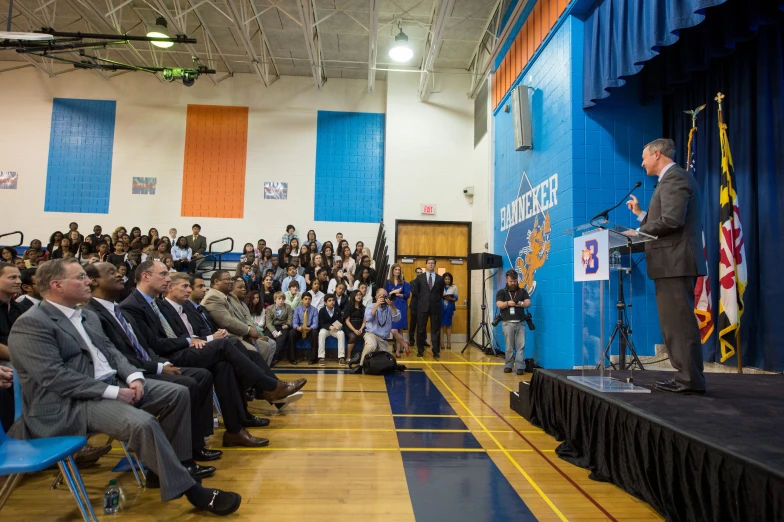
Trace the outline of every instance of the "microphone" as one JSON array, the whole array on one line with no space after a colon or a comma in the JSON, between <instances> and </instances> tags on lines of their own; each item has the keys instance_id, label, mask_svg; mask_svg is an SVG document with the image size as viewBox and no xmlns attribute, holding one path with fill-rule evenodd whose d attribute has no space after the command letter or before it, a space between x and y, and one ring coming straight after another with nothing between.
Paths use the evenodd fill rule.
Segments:
<instances>
[{"instance_id":1,"label":"microphone","mask_svg":"<svg viewBox=\"0 0 784 522\"><path fill-rule=\"evenodd\" d=\"M604 217L604 219L608 219L608 213L620 206L636 189L642 186L642 182L638 181L635 185L617 204L610 208L601 212L595 216L590 220L591 224L595 220L600 217Z\"/></svg>"}]
</instances>

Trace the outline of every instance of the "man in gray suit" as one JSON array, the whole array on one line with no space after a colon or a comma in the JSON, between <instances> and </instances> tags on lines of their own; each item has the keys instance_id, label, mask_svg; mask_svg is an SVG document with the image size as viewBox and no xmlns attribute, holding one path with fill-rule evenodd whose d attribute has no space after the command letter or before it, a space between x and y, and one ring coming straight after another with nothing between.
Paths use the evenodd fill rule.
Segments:
<instances>
[{"instance_id":1,"label":"man in gray suit","mask_svg":"<svg viewBox=\"0 0 784 522\"><path fill-rule=\"evenodd\" d=\"M659 180L651 199L647 213L642 211L636 197L632 196L626 205L641 221L640 231L658 238L645 243L646 258L648 275L655 283L658 310L663 338L672 365L677 371L674 379L657 383L656 389L678 393L704 393L706 389L704 376L700 333L694 310L694 277L707 274L702 249L701 199L696 181L692 175L674 163L675 145L671 139L657 139L647 145L642 152L642 165L648 176L657 176Z\"/></svg>"},{"instance_id":2,"label":"man in gray suit","mask_svg":"<svg viewBox=\"0 0 784 522\"><path fill-rule=\"evenodd\" d=\"M192 256L189 265L189 273L195 273L199 266L203 262L203 258L207 248L207 241L205 237L200 235L201 228L199 224L194 224L192 227L192 235L186 237L188 247L192 249Z\"/></svg>"},{"instance_id":3,"label":"man in gray suit","mask_svg":"<svg viewBox=\"0 0 784 522\"><path fill-rule=\"evenodd\" d=\"M230 514L239 508L241 497L235 493L202 488L182 463L191 459L189 394L185 387L161 381L145 381L142 371L130 365L104 335L99 319L92 311L76 308L91 298L90 281L77 259L72 258L47 261L37 269L38 288L45 301L19 318L13 326L9 340L12 361L18 371L23 397L23 416L13 425L9 434L18 438L35 438L74 435L85 436L96 431L126 442L152 470L160 488L163 502L178 498L184 494L195 507L220 515Z\"/></svg>"}]
</instances>

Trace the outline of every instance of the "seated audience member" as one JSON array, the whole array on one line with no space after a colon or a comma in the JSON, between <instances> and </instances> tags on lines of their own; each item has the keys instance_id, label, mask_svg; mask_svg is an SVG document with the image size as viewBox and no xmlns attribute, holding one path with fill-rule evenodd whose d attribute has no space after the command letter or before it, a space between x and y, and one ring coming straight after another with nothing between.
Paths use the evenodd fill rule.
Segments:
<instances>
[{"instance_id":1,"label":"seated audience member","mask_svg":"<svg viewBox=\"0 0 784 522\"><path fill-rule=\"evenodd\" d=\"M255 254L252 250L241 256L241 259L236 266L234 276L237 277L242 275L242 269L245 264L250 265L250 273L258 287L262 278L258 263L258 258L256 258Z\"/></svg>"},{"instance_id":2,"label":"seated audience member","mask_svg":"<svg viewBox=\"0 0 784 522\"><path fill-rule=\"evenodd\" d=\"M263 251L267 246L266 240L262 239L257 240L257 245L254 251L256 258L260 258Z\"/></svg>"},{"instance_id":3,"label":"seated audience member","mask_svg":"<svg viewBox=\"0 0 784 522\"><path fill-rule=\"evenodd\" d=\"M25 269L28 268L24 259L20 257L18 257L14 259L14 263L13 264L20 272Z\"/></svg>"},{"instance_id":4,"label":"seated audience member","mask_svg":"<svg viewBox=\"0 0 784 522\"><path fill-rule=\"evenodd\" d=\"M174 274L175 282L170 285L171 277L162 263L150 260L140 265L137 275L137 290L120 304L120 308L124 315L132 318L135 324L146 324L148 328L142 328L139 341L145 349L166 357L177 366L204 368L212 373L216 393L221 404L226 428L223 439L223 446L244 446L253 447L266 446L270 441L251 436L244 427L244 421L251 427L259 427L267 425L269 421L248 416L245 410L241 390L253 389L257 397L273 402L297 392L304 384L304 380L289 383L277 380L274 374L267 374L268 369L260 358L256 360L232 339L228 339L226 331L220 330L208 335L204 332L195 330L183 306L188 300L191 290L189 277L184 274ZM168 288L168 299L178 304L180 308L175 308L169 301L154 298ZM231 373L223 373L226 367ZM233 374L235 379L228 378Z\"/></svg>"},{"instance_id":5,"label":"seated audience member","mask_svg":"<svg viewBox=\"0 0 784 522\"><path fill-rule=\"evenodd\" d=\"M352 370L352 373L361 373L362 369L362 365L367 354L377 350L390 351L387 340L390 336L392 323L400 320L401 313L395 308L393 300L389 298L384 288L379 288L376 292L375 304L371 307L366 307L365 314L366 332L364 336L364 346L358 366Z\"/></svg>"},{"instance_id":6,"label":"seated audience member","mask_svg":"<svg viewBox=\"0 0 784 522\"><path fill-rule=\"evenodd\" d=\"M50 256L48 257L51 259L63 259L63 252L70 251L71 243L69 237L63 237L60 241L59 248L53 251L49 252Z\"/></svg>"},{"instance_id":7,"label":"seated audience member","mask_svg":"<svg viewBox=\"0 0 784 522\"><path fill-rule=\"evenodd\" d=\"M355 246L355 250L352 255L352 256L357 264L358 266L360 262L363 254L362 252L364 248L364 244L362 241L358 241Z\"/></svg>"},{"instance_id":8,"label":"seated audience member","mask_svg":"<svg viewBox=\"0 0 784 522\"><path fill-rule=\"evenodd\" d=\"M297 308L301 301L301 296L299 290L299 282L295 280L291 280L288 285L288 289L284 294L286 303L292 308L292 310Z\"/></svg>"},{"instance_id":9,"label":"seated audience member","mask_svg":"<svg viewBox=\"0 0 784 522\"><path fill-rule=\"evenodd\" d=\"M298 238L293 238L289 245L291 248L291 257L297 257L300 255L301 249Z\"/></svg>"},{"instance_id":10,"label":"seated audience member","mask_svg":"<svg viewBox=\"0 0 784 522\"><path fill-rule=\"evenodd\" d=\"M342 283L347 286L348 285L347 278L345 277L343 269L337 267L332 270L332 278L328 281L327 293L334 293L336 288L339 283Z\"/></svg>"},{"instance_id":11,"label":"seated audience member","mask_svg":"<svg viewBox=\"0 0 784 522\"><path fill-rule=\"evenodd\" d=\"M261 301L261 296L258 290L252 290L247 293L247 295L243 301L247 308L255 325L263 329L265 326L265 320L264 307Z\"/></svg>"},{"instance_id":12,"label":"seated audience member","mask_svg":"<svg viewBox=\"0 0 784 522\"><path fill-rule=\"evenodd\" d=\"M308 245L302 245L299 250L299 255L297 256L299 260L299 268L298 273L304 276L304 272L310 267L311 261L311 257Z\"/></svg>"},{"instance_id":13,"label":"seated audience member","mask_svg":"<svg viewBox=\"0 0 784 522\"><path fill-rule=\"evenodd\" d=\"M272 257L272 265L270 269L273 271L273 277L274 281L281 285L281 292L282 290L282 281L287 275L286 271L280 266L280 257Z\"/></svg>"},{"instance_id":14,"label":"seated audience member","mask_svg":"<svg viewBox=\"0 0 784 522\"><path fill-rule=\"evenodd\" d=\"M164 358L159 357L154 351L149 352L144 349L138 340L140 328L131 317L124 317L116 300L122 295L125 286L117 270L110 263L98 263L86 266L85 271L91 281L92 297L84 307L98 314L103 332L112 344L127 360L132 366L144 370L146 378L179 384L188 388L191 407L191 439L193 460L210 461L219 459L222 453L205 449L204 439L213 434L212 399L213 380L209 371L201 368L179 368ZM204 474L209 473L210 468L205 468ZM211 468L210 476L215 470Z\"/></svg>"},{"instance_id":15,"label":"seated audience member","mask_svg":"<svg viewBox=\"0 0 784 522\"><path fill-rule=\"evenodd\" d=\"M316 275L316 280L318 280L320 284L320 291L326 291L329 285L329 270L325 267L317 270Z\"/></svg>"},{"instance_id":16,"label":"seated audience member","mask_svg":"<svg viewBox=\"0 0 784 522\"><path fill-rule=\"evenodd\" d=\"M140 240L142 247L142 252L148 255L153 253L154 252L155 246L155 245L150 244L149 239L147 236L142 236Z\"/></svg>"},{"instance_id":17,"label":"seated audience member","mask_svg":"<svg viewBox=\"0 0 784 522\"><path fill-rule=\"evenodd\" d=\"M270 343L259 330L249 314L244 309L241 302L232 292L237 283L226 270L216 270L211 277L211 287L200 304L206 309L211 320L218 328L225 329L231 337L241 339L243 344L246 349L260 354L265 361L271 361L270 352L274 356L275 343Z\"/></svg>"},{"instance_id":18,"label":"seated audience member","mask_svg":"<svg viewBox=\"0 0 784 522\"><path fill-rule=\"evenodd\" d=\"M49 242L45 250L49 253L50 259L60 248L62 240L65 237L61 231L56 231L51 234Z\"/></svg>"},{"instance_id":19,"label":"seated audience member","mask_svg":"<svg viewBox=\"0 0 784 522\"><path fill-rule=\"evenodd\" d=\"M255 249L251 243L246 243L243 248L243 250L239 260L241 264L248 261L256 262L254 263L258 264L257 260L260 256L256 254ZM249 254L253 253L253 257L249 259Z\"/></svg>"},{"instance_id":20,"label":"seated audience member","mask_svg":"<svg viewBox=\"0 0 784 522\"><path fill-rule=\"evenodd\" d=\"M373 296L373 283L370 277L370 269L366 267L362 267L358 270L358 274L355 279L353 290L361 290L361 286L364 285L366 290L363 293L363 303L366 307L371 305L373 301L372 294Z\"/></svg>"},{"instance_id":21,"label":"seated audience member","mask_svg":"<svg viewBox=\"0 0 784 522\"><path fill-rule=\"evenodd\" d=\"M103 237L103 241L106 242L111 248L111 244L112 246L114 242L111 235L105 234Z\"/></svg>"},{"instance_id":22,"label":"seated audience member","mask_svg":"<svg viewBox=\"0 0 784 522\"><path fill-rule=\"evenodd\" d=\"M15 248L9 247L0 247L0 262L4 262L10 264L14 264L15 260L19 256Z\"/></svg>"},{"instance_id":23,"label":"seated audience member","mask_svg":"<svg viewBox=\"0 0 784 522\"><path fill-rule=\"evenodd\" d=\"M323 245L322 255L324 259L324 263L326 268L330 270L334 267L335 263L335 258L332 246L328 244L328 242Z\"/></svg>"},{"instance_id":24,"label":"seated audience member","mask_svg":"<svg viewBox=\"0 0 784 522\"><path fill-rule=\"evenodd\" d=\"M86 241L91 236L88 236L84 243L80 244L79 252L76 257L83 265L87 264L88 259L93 252L92 244Z\"/></svg>"},{"instance_id":25,"label":"seated audience member","mask_svg":"<svg viewBox=\"0 0 784 522\"><path fill-rule=\"evenodd\" d=\"M93 234L88 235L85 239L85 241L89 240L93 244L97 243L101 240L102 236L102 227L99 225L95 225L93 228Z\"/></svg>"},{"instance_id":26,"label":"seated audience member","mask_svg":"<svg viewBox=\"0 0 784 522\"><path fill-rule=\"evenodd\" d=\"M312 259L312 265L306 269L304 276L309 286L317 277L318 271L325 267L323 255L317 252ZM326 285L322 288L326 290Z\"/></svg>"},{"instance_id":27,"label":"seated audience member","mask_svg":"<svg viewBox=\"0 0 784 522\"><path fill-rule=\"evenodd\" d=\"M177 238L179 237L176 228L170 228L168 232L168 238L169 236L171 244L176 244Z\"/></svg>"},{"instance_id":28,"label":"seated audience member","mask_svg":"<svg viewBox=\"0 0 784 522\"><path fill-rule=\"evenodd\" d=\"M298 290L305 291L307 288L305 279L297 273L297 267L294 261L292 264L288 265L286 269L288 275L283 279L282 284L282 288L288 289L292 280L298 282Z\"/></svg>"},{"instance_id":29,"label":"seated audience member","mask_svg":"<svg viewBox=\"0 0 784 522\"><path fill-rule=\"evenodd\" d=\"M166 256L170 255L168 245L165 241L159 241L156 246L152 254L152 258L159 261L163 262L163 260Z\"/></svg>"},{"instance_id":30,"label":"seated audience member","mask_svg":"<svg viewBox=\"0 0 784 522\"><path fill-rule=\"evenodd\" d=\"M312 297L309 292L303 292L301 299L301 303L294 311L294 315L292 325L295 332L293 342L295 350L296 348L296 343L299 338L308 340L311 347L310 356L308 362L311 365L317 363L318 333L318 311L315 307L311 305Z\"/></svg>"},{"instance_id":31,"label":"seated audience member","mask_svg":"<svg viewBox=\"0 0 784 522\"><path fill-rule=\"evenodd\" d=\"M118 275L122 281L124 285L128 282L129 278L128 277L128 263L122 263L115 266Z\"/></svg>"},{"instance_id":32,"label":"seated audience member","mask_svg":"<svg viewBox=\"0 0 784 522\"><path fill-rule=\"evenodd\" d=\"M207 241L205 237L200 235L201 227L197 224L192 225L192 235L186 237L188 246L192 251L191 261L187 270L191 273L195 273L199 266L202 262L207 248Z\"/></svg>"},{"instance_id":33,"label":"seated audience member","mask_svg":"<svg viewBox=\"0 0 784 522\"><path fill-rule=\"evenodd\" d=\"M23 295L19 296L15 301L27 308L40 304L42 298L38 291L37 285L36 272L36 268L21 270L21 290Z\"/></svg>"},{"instance_id":34,"label":"seated audience member","mask_svg":"<svg viewBox=\"0 0 784 522\"><path fill-rule=\"evenodd\" d=\"M250 315L250 311L248 307L244 301L247 295L247 288L244 280L240 277L234 277L234 284L232 290L232 294L236 297L239 302L242 309L247 315Z\"/></svg>"},{"instance_id":35,"label":"seated audience member","mask_svg":"<svg viewBox=\"0 0 784 522\"><path fill-rule=\"evenodd\" d=\"M281 242L281 246L286 244L290 244L292 240L299 240L298 236L295 233L295 229L294 225L290 224L286 228L286 233L282 235ZM292 249L293 251L293 246Z\"/></svg>"},{"instance_id":36,"label":"seated audience member","mask_svg":"<svg viewBox=\"0 0 784 522\"><path fill-rule=\"evenodd\" d=\"M272 267L272 263L271 261L273 257L272 250L267 247L262 252L261 257L259 261L259 268L263 271Z\"/></svg>"},{"instance_id":37,"label":"seated audience member","mask_svg":"<svg viewBox=\"0 0 784 522\"><path fill-rule=\"evenodd\" d=\"M274 295L276 291L274 287L274 281L272 276L267 275L269 276L265 276L260 290L261 295L262 303L265 309L270 306L274 305Z\"/></svg>"},{"instance_id":38,"label":"seated audience member","mask_svg":"<svg viewBox=\"0 0 784 522\"><path fill-rule=\"evenodd\" d=\"M268 277L272 279L272 285L275 292L282 291L282 286L280 282L275 279L275 270L272 268L267 268L264 273L264 278Z\"/></svg>"},{"instance_id":39,"label":"seated audience member","mask_svg":"<svg viewBox=\"0 0 784 522\"><path fill-rule=\"evenodd\" d=\"M307 244L308 250L311 260L315 257L315 255L319 253L317 249L317 245L316 242L311 242ZM311 266L312 268L313 264L311 261Z\"/></svg>"},{"instance_id":40,"label":"seated audience member","mask_svg":"<svg viewBox=\"0 0 784 522\"><path fill-rule=\"evenodd\" d=\"M129 236L130 234L131 240L132 242L142 237L142 233L140 227L136 226L133 226L131 230Z\"/></svg>"},{"instance_id":41,"label":"seated audience member","mask_svg":"<svg viewBox=\"0 0 784 522\"><path fill-rule=\"evenodd\" d=\"M289 354L289 362L296 365L296 358L294 350L290 342L294 338L290 338L293 321L293 310L285 302L285 297L283 293L278 291L274 295L274 305L268 307L265 311L265 332L270 338L275 340L277 346L276 351L279 360L284 354L287 350Z\"/></svg>"},{"instance_id":42,"label":"seated audience member","mask_svg":"<svg viewBox=\"0 0 784 522\"><path fill-rule=\"evenodd\" d=\"M67 236L70 242L70 250L74 255L78 253L79 247L84 240L83 236L77 231L72 230Z\"/></svg>"},{"instance_id":43,"label":"seated audience member","mask_svg":"<svg viewBox=\"0 0 784 522\"><path fill-rule=\"evenodd\" d=\"M105 242L99 242L95 247L96 251L95 252L95 256L102 262L108 262L109 248L109 244Z\"/></svg>"},{"instance_id":44,"label":"seated audience member","mask_svg":"<svg viewBox=\"0 0 784 522\"><path fill-rule=\"evenodd\" d=\"M48 259L49 255L46 251L42 250L42 242L38 239L33 239L28 250L25 254L25 259L29 265L28 268L34 267Z\"/></svg>"},{"instance_id":45,"label":"seated audience member","mask_svg":"<svg viewBox=\"0 0 784 522\"><path fill-rule=\"evenodd\" d=\"M324 305L324 293L320 289L320 283L318 279L312 281L310 285L310 289L308 293L311 295L312 301L312 305L319 311Z\"/></svg>"},{"instance_id":46,"label":"seated audience member","mask_svg":"<svg viewBox=\"0 0 784 522\"><path fill-rule=\"evenodd\" d=\"M22 285L22 281L20 271L15 266L5 263L0 262L0 361L10 361L10 353L8 347L8 338L11 328L16 320L26 311L32 306L31 301L21 303L15 302L14 297L20 292Z\"/></svg>"},{"instance_id":47,"label":"seated audience member","mask_svg":"<svg viewBox=\"0 0 784 522\"><path fill-rule=\"evenodd\" d=\"M157 229L153 227L149 229L147 236L148 237L151 244L157 244L160 240L161 239L159 233Z\"/></svg>"},{"instance_id":48,"label":"seated audience member","mask_svg":"<svg viewBox=\"0 0 784 522\"><path fill-rule=\"evenodd\" d=\"M344 240L343 235L341 232L337 232L336 235L336 243L339 244Z\"/></svg>"},{"instance_id":49,"label":"seated audience member","mask_svg":"<svg viewBox=\"0 0 784 522\"><path fill-rule=\"evenodd\" d=\"M320 366L326 366L325 355L325 346L327 337L336 337L338 344L339 366L346 366L345 353L345 335L342 329L343 325L343 317L340 309L335 306L335 298L333 294L327 294L324 299L324 307L319 311L318 356Z\"/></svg>"},{"instance_id":50,"label":"seated audience member","mask_svg":"<svg viewBox=\"0 0 784 522\"><path fill-rule=\"evenodd\" d=\"M125 243L121 242L117 242L114 246L115 251L107 256L107 262L115 266L120 263L124 263L126 258Z\"/></svg>"},{"instance_id":51,"label":"seated audience member","mask_svg":"<svg viewBox=\"0 0 784 522\"><path fill-rule=\"evenodd\" d=\"M359 264L358 269L362 268L366 268L369 270L369 274L372 281L376 281L376 276L377 274L373 266L374 264L371 258L364 254ZM366 250L368 249L363 249Z\"/></svg>"},{"instance_id":52,"label":"seated audience member","mask_svg":"<svg viewBox=\"0 0 784 522\"><path fill-rule=\"evenodd\" d=\"M286 266L290 263L291 257L291 245L285 245L279 249L277 257L274 257L273 260L277 259L277 266Z\"/></svg>"},{"instance_id":53,"label":"seated audience member","mask_svg":"<svg viewBox=\"0 0 784 522\"><path fill-rule=\"evenodd\" d=\"M317 252L321 252L322 245L321 242L317 240L315 231L311 229L312 230L308 230L306 243L309 244L315 244L315 251Z\"/></svg>"},{"instance_id":54,"label":"seated audience member","mask_svg":"<svg viewBox=\"0 0 784 522\"><path fill-rule=\"evenodd\" d=\"M349 275L350 279L350 283L353 284L353 275L356 271L356 263L351 255L350 247L347 246L343 248L341 260L342 258L342 265L345 272Z\"/></svg>"},{"instance_id":55,"label":"seated audience member","mask_svg":"<svg viewBox=\"0 0 784 522\"><path fill-rule=\"evenodd\" d=\"M335 288L335 292L334 293L336 301L336 306L340 309L341 313L345 315L346 310L349 303L348 288L345 283L338 283Z\"/></svg>"},{"instance_id":56,"label":"seated audience member","mask_svg":"<svg viewBox=\"0 0 784 522\"><path fill-rule=\"evenodd\" d=\"M252 291L254 290L258 290L259 286L257 273L258 273L256 268L252 262L246 262L242 264L240 272L237 274L235 274L235 278L240 276L245 282L246 288Z\"/></svg>"},{"instance_id":57,"label":"seated audience member","mask_svg":"<svg viewBox=\"0 0 784 522\"><path fill-rule=\"evenodd\" d=\"M162 261L169 271L171 273L176 273L177 271L174 267L174 262L172 256L168 254L160 261Z\"/></svg>"},{"instance_id":58,"label":"seated audience member","mask_svg":"<svg viewBox=\"0 0 784 522\"><path fill-rule=\"evenodd\" d=\"M365 331L365 307L362 302L363 296L360 291L355 291L348 297L348 304L344 312L344 329L347 334L347 357L350 362L352 358L352 352L354 348L363 338Z\"/></svg>"},{"instance_id":59,"label":"seated audience member","mask_svg":"<svg viewBox=\"0 0 784 522\"><path fill-rule=\"evenodd\" d=\"M14 348L12 360L17 370L26 405L21 420L12 426L9 435L16 438L36 438L60 436L85 436L89 433L104 433L127 444L151 470L147 477L147 487L160 486L162 502L184 496L196 507L220 515L230 514L239 508L241 497L234 493L204 488L198 482L201 468L192 461L190 438L190 404L187 389L172 383L145 379L143 373L129 363L104 335L99 319L91 310L77 309L78 305L90 299L90 280L76 259L52 261L42 264L37 273L41 292L45 300L18 320L9 339ZM55 418L33 414L43 410L59 412Z\"/></svg>"},{"instance_id":60,"label":"seated audience member","mask_svg":"<svg viewBox=\"0 0 784 522\"><path fill-rule=\"evenodd\" d=\"M191 261L192 251L190 247L188 247L187 240L183 235L176 239L176 243L171 252L174 262L174 268L178 271L183 271L187 270L188 265Z\"/></svg>"},{"instance_id":61,"label":"seated audience member","mask_svg":"<svg viewBox=\"0 0 784 522\"><path fill-rule=\"evenodd\" d=\"M110 238L113 244L115 242L121 241L122 235L126 234L127 230L122 226L118 226L111 235ZM104 241L106 238L106 236L104 236Z\"/></svg>"},{"instance_id":62,"label":"seated audience member","mask_svg":"<svg viewBox=\"0 0 784 522\"><path fill-rule=\"evenodd\" d=\"M64 251L63 252L63 259L75 258L75 257L74 253L70 250L66 250Z\"/></svg>"},{"instance_id":63,"label":"seated audience member","mask_svg":"<svg viewBox=\"0 0 784 522\"><path fill-rule=\"evenodd\" d=\"M74 242L80 243L84 241L84 236L78 232L78 223L74 222L69 223L69 228L68 237ZM75 231L77 238L74 238L72 235Z\"/></svg>"}]
</instances>

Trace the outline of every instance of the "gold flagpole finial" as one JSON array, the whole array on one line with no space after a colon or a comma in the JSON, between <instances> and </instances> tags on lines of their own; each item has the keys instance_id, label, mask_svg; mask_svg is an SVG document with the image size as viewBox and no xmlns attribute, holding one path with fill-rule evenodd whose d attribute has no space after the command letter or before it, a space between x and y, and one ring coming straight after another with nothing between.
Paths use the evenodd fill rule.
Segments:
<instances>
[{"instance_id":1,"label":"gold flagpole finial","mask_svg":"<svg viewBox=\"0 0 784 522\"><path fill-rule=\"evenodd\" d=\"M719 123L720 125L723 124L722 117L722 112L723 108L722 106L722 102L725 97L724 93L718 92L716 97L713 99L718 103Z\"/></svg>"},{"instance_id":2,"label":"gold flagpole finial","mask_svg":"<svg viewBox=\"0 0 784 522\"><path fill-rule=\"evenodd\" d=\"M705 104L702 105L692 110L682 111L685 113L691 115L692 119L692 128L696 128L696 121L698 113L702 111L706 106Z\"/></svg>"}]
</instances>

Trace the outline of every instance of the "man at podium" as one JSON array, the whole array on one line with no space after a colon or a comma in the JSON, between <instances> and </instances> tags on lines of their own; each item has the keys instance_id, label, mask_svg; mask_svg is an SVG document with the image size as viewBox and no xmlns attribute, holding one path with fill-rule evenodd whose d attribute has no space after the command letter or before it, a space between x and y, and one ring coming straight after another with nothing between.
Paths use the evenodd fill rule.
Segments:
<instances>
[{"instance_id":1,"label":"man at podium","mask_svg":"<svg viewBox=\"0 0 784 522\"><path fill-rule=\"evenodd\" d=\"M646 212L642 210L636 197L632 195L627 205L641 223L638 231L658 237L645 243L648 276L655 282L657 305L663 339L672 365L677 371L674 379L657 382L656 389L677 393L702 393L706 392L699 327L694 312L694 278L706 274L706 267L702 253L701 199L696 181L692 174L675 164L675 143L669 139L657 139L647 144L642 153L642 165L648 176L658 176L658 181Z\"/></svg>"}]
</instances>

